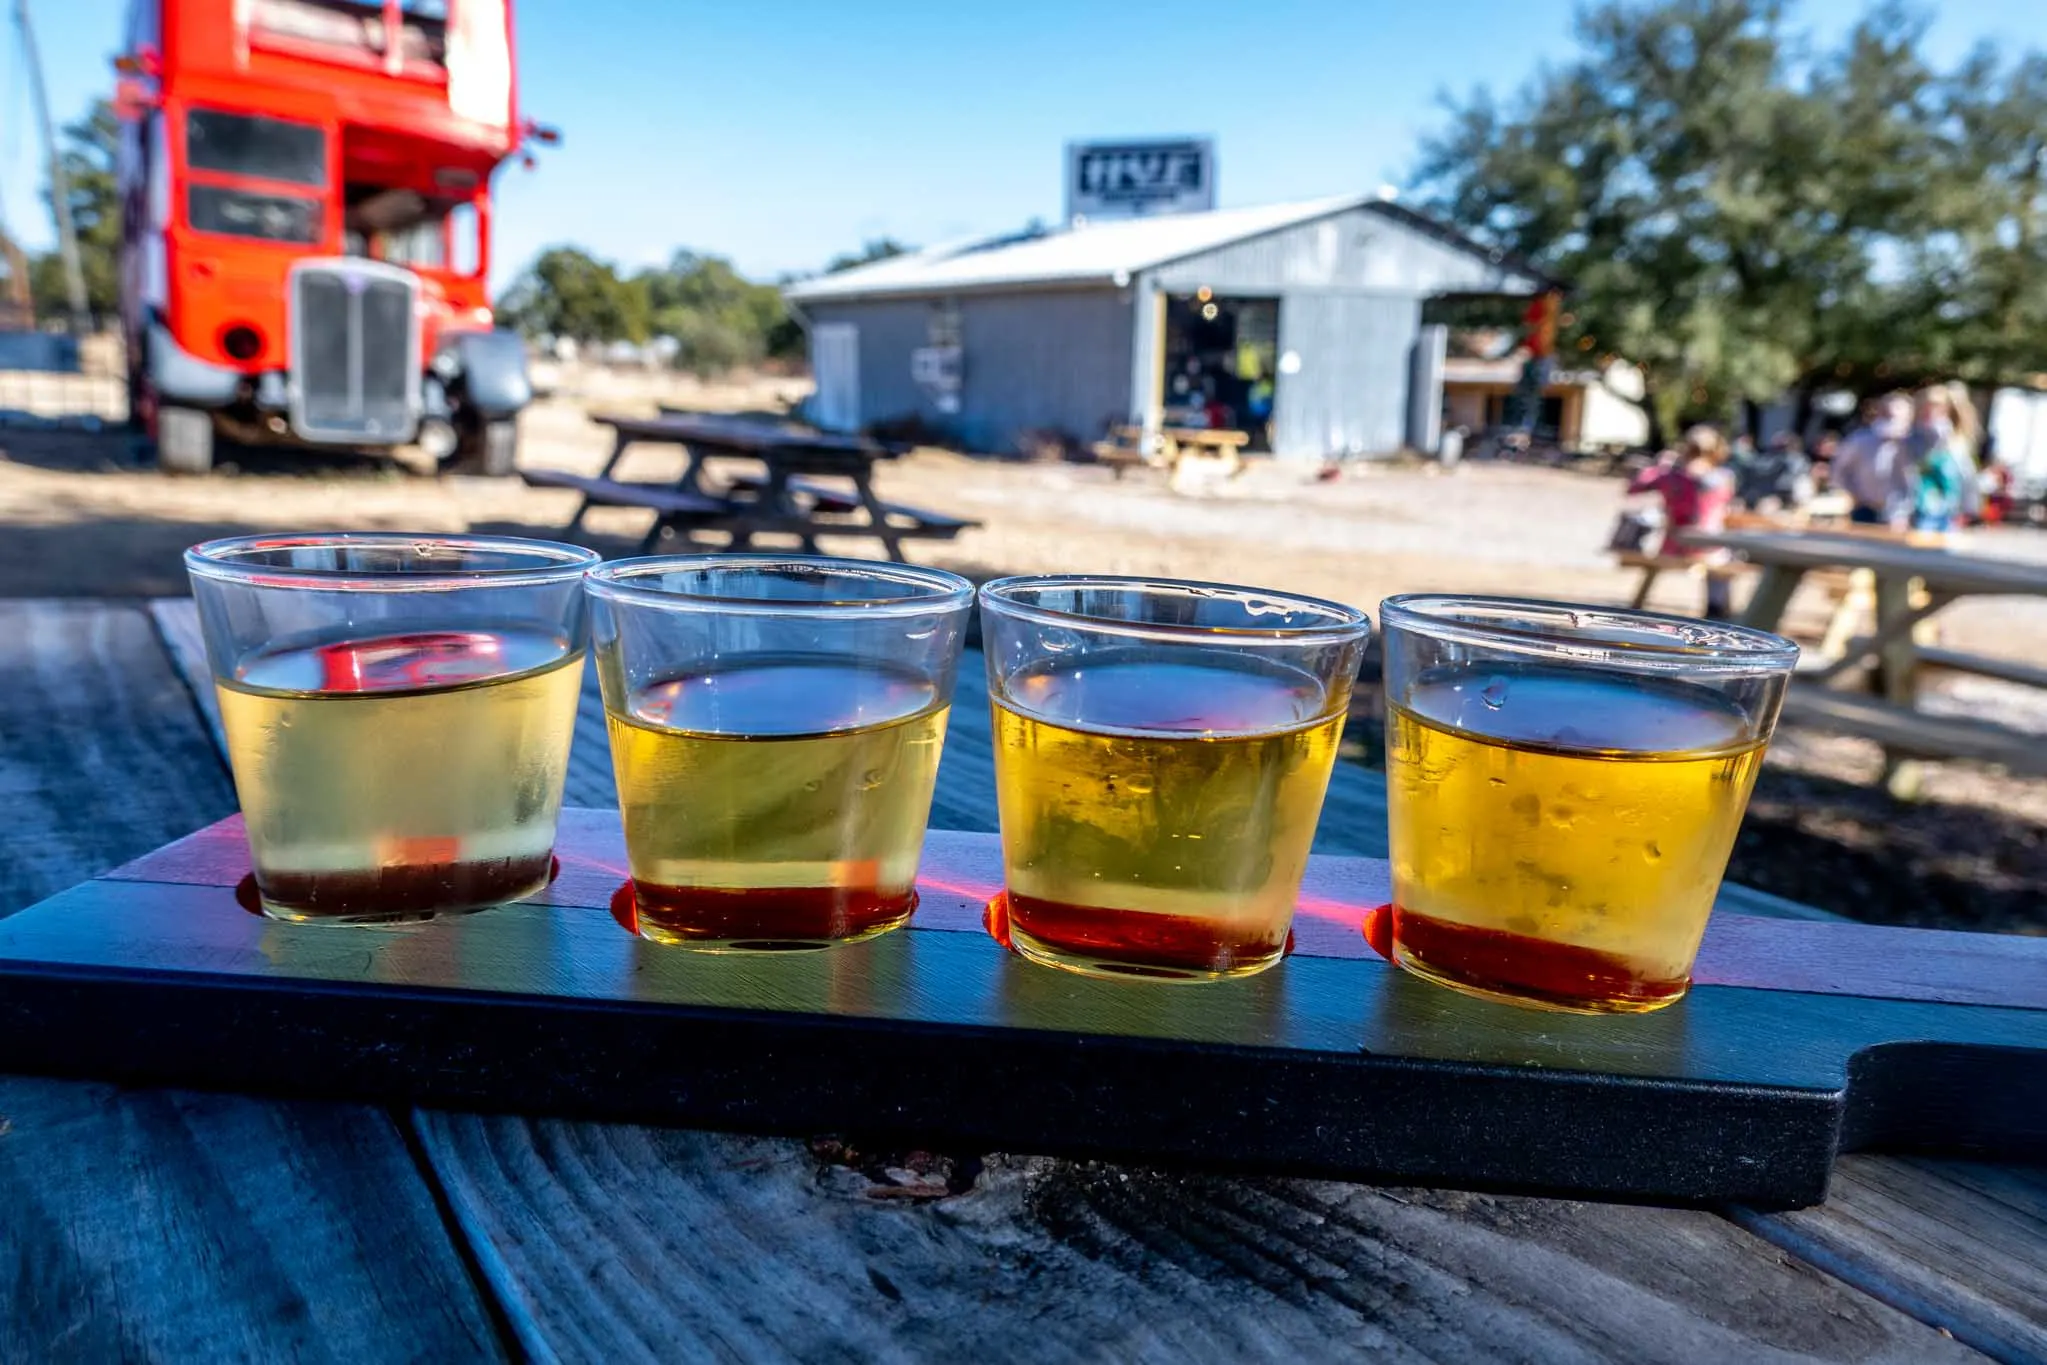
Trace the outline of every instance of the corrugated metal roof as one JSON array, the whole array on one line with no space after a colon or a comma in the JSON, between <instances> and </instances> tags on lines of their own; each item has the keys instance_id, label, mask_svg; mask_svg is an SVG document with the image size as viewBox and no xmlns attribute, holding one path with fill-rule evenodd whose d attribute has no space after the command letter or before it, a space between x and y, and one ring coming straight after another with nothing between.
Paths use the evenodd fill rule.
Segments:
<instances>
[{"instance_id":1,"label":"corrugated metal roof","mask_svg":"<svg viewBox=\"0 0 2047 1365\"><path fill-rule=\"evenodd\" d=\"M1127 275L1364 205L1391 209L1375 197L1352 195L1282 204L1101 223L1019 239L1012 236L924 250L839 273L793 283L783 290L789 300L801 303L847 298L967 291L1007 285L1114 284L1119 273Z\"/></svg>"}]
</instances>

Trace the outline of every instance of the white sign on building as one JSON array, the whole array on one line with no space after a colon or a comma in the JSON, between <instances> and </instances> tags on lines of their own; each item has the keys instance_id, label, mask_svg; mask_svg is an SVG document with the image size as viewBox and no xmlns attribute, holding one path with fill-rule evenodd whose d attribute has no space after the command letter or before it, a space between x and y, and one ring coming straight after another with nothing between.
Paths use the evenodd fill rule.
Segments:
<instances>
[{"instance_id":1,"label":"white sign on building","mask_svg":"<svg viewBox=\"0 0 2047 1365\"><path fill-rule=\"evenodd\" d=\"M1068 223L1210 210L1215 207L1216 157L1212 139L1177 138L1069 143L1067 149L1067 193L1066 216Z\"/></svg>"}]
</instances>

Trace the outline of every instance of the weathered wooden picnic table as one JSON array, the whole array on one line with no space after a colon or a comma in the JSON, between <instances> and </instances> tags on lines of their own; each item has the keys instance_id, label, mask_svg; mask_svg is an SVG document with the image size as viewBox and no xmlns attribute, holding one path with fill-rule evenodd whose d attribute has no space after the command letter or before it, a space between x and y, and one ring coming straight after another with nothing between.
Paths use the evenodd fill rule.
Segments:
<instances>
[{"instance_id":1,"label":"weathered wooden picnic table","mask_svg":"<svg viewBox=\"0 0 2047 1365\"><path fill-rule=\"evenodd\" d=\"M1827 1206L1796 1213L1674 1210L1299 1180L1225 1178L997 1153L853 1155L827 1144L620 1125L248 1098L0 1077L0 1247L0 1359L696 1359L1293 1360L1934 1361L2047 1359L2047 1170L1950 1161L1846 1158ZM234 806L189 602L1 602L0 789L8 794L0 909L11 910L224 815ZM934 825L993 830L992 762L978 659L968 659L941 770ZM1318 851L1384 856L1384 787L1379 774L1341 764L1316 843ZM594 807L615 802L593 683L580 713L567 798ZM1722 903L1752 912L1818 913L1733 888Z\"/></svg>"},{"instance_id":2,"label":"weathered wooden picnic table","mask_svg":"<svg viewBox=\"0 0 2047 1365\"><path fill-rule=\"evenodd\" d=\"M592 420L614 431L613 451L596 477L546 467L520 470L529 486L576 490L583 496L566 530L574 534L594 506L641 508L655 514L640 550L651 554L667 534L722 533L729 549L746 549L758 534L793 535L805 551L816 554L818 535L877 538L891 559L903 561L902 542L907 539L951 539L978 522L882 499L873 491L873 466L900 453L864 437L817 432L788 423L718 414L665 413L655 418L596 416ZM680 475L667 482L627 481L617 476L629 449L642 444L674 446L686 457ZM744 470L709 469L728 461L744 462Z\"/></svg>"},{"instance_id":3,"label":"weathered wooden picnic table","mask_svg":"<svg viewBox=\"0 0 2047 1365\"><path fill-rule=\"evenodd\" d=\"M1764 629L1778 629L1801 582L1815 570L1845 570L1874 576L1874 633L1840 642L1839 652L1802 672L1786 703L1786 716L1802 723L1880 741L1887 753L1885 784L1905 798L1917 793L1919 758L1958 758L2002 764L2017 771L2047 776L2047 739L1979 718L1931 714L1919 709L1921 669L1933 666L2035 687L2047 687L2047 670L2023 661L1965 653L1922 642L1923 628L1942 610L1962 597L1991 595L2047 597L2047 566L1868 536L1827 531L1686 532L1687 543L1728 549L1763 572L1744 613L1744 623ZM1854 676L1865 669L1871 686L1867 691L1842 691L1828 685Z\"/></svg>"},{"instance_id":4,"label":"weathered wooden picnic table","mask_svg":"<svg viewBox=\"0 0 2047 1365\"><path fill-rule=\"evenodd\" d=\"M1170 427L1156 429L1148 435L1142 427L1128 424L1111 425L1108 439L1093 445L1095 461L1110 466L1119 480L1125 468L1141 464L1165 469L1174 478L1194 463L1208 463L1225 477L1233 477L1243 470L1243 450L1252 441L1249 433L1240 430Z\"/></svg>"}]
</instances>

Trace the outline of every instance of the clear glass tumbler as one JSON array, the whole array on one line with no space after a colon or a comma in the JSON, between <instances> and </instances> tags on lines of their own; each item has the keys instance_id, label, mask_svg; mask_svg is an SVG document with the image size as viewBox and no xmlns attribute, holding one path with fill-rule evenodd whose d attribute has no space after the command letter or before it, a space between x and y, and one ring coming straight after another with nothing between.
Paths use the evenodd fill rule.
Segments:
<instances>
[{"instance_id":1,"label":"clear glass tumbler","mask_svg":"<svg viewBox=\"0 0 2047 1365\"><path fill-rule=\"evenodd\" d=\"M969 581L938 569L798 555L717 554L616 560L590 575L594 636L641 937L715 952L820 947L879 935L908 921L972 592Z\"/></svg>"},{"instance_id":2,"label":"clear glass tumbler","mask_svg":"<svg viewBox=\"0 0 2047 1365\"><path fill-rule=\"evenodd\" d=\"M1583 1012L1630 1012L1661 1008L1682 996L1796 658L1794 643L1763 631L1679 617L1512 599L1409 595L1381 604L1387 719L1389 822L1394 899L1391 938L1396 962L1429 980L1509 1002Z\"/></svg>"},{"instance_id":3,"label":"clear glass tumbler","mask_svg":"<svg viewBox=\"0 0 2047 1365\"><path fill-rule=\"evenodd\" d=\"M1281 959L1369 627L1365 613L1343 605L1248 588L1191 582L1105 577L1024 577L998 580L981 589L984 643L992 698L1008 936L1015 949L1031 960L1089 974L1192 980L1252 974Z\"/></svg>"},{"instance_id":4,"label":"clear glass tumbler","mask_svg":"<svg viewBox=\"0 0 2047 1365\"><path fill-rule=\"evenodd\" d=\"M599 556L579 547L511 539L383 534L249 536L200 544L186 553L264 912L282 920L352 923L402 922L490 906L532 894L546 886L582 675L585 606L580 579Z\"/></svg>"}]
</instances>

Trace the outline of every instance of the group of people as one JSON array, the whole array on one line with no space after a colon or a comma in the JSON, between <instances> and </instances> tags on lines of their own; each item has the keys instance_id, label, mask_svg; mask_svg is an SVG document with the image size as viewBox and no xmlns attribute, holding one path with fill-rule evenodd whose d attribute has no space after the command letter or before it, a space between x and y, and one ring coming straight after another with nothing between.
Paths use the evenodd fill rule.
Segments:
<instances>
[{"instance_id":1,"label":"group of people","mask_svg":"<svg viewBox=\"0 0 2047 1365\"><path fill-rule=\"evenodd\" d=\"M1629 494L1654 493L1662 498L1666 531L1722 531L1730 507L1796 506L1822 487L1840 488L1852 501L1851 520L1903 530L1945 531L1956 527L1981 501L1977 461L1983 429L1973 404L1960 384L1883 395L1865 407L1862 423L1836 445L1829 436L1808 457L1794 436L1779 436L1762 452L1742 437L1732 446L1718 428L1704 424L1688 428L1676 449L1666 451L1629 484ZM1721 619L1729 614L1728 581L1720 575L1708 575L1707 616ZM1681 541L1666 540L1666 553L1686 553Z\"/></svg>"},{"instance_id":2,"label":"group of people","mask_svg":"<svg viewBox=\"0 0 2047 1365\"><path fill-rule=\"evenodd\" d=\"M1959 383L1925 388L1916 396L1894 392L1874 401L1862 425L1844 439L1831 463L1830 482L1853 498L1851 517L1855 522L1926 531L1950 531L1978 509L1981 499L1979 464L1983 427L1965 389Z\"/></svg>"}]
</instances>

